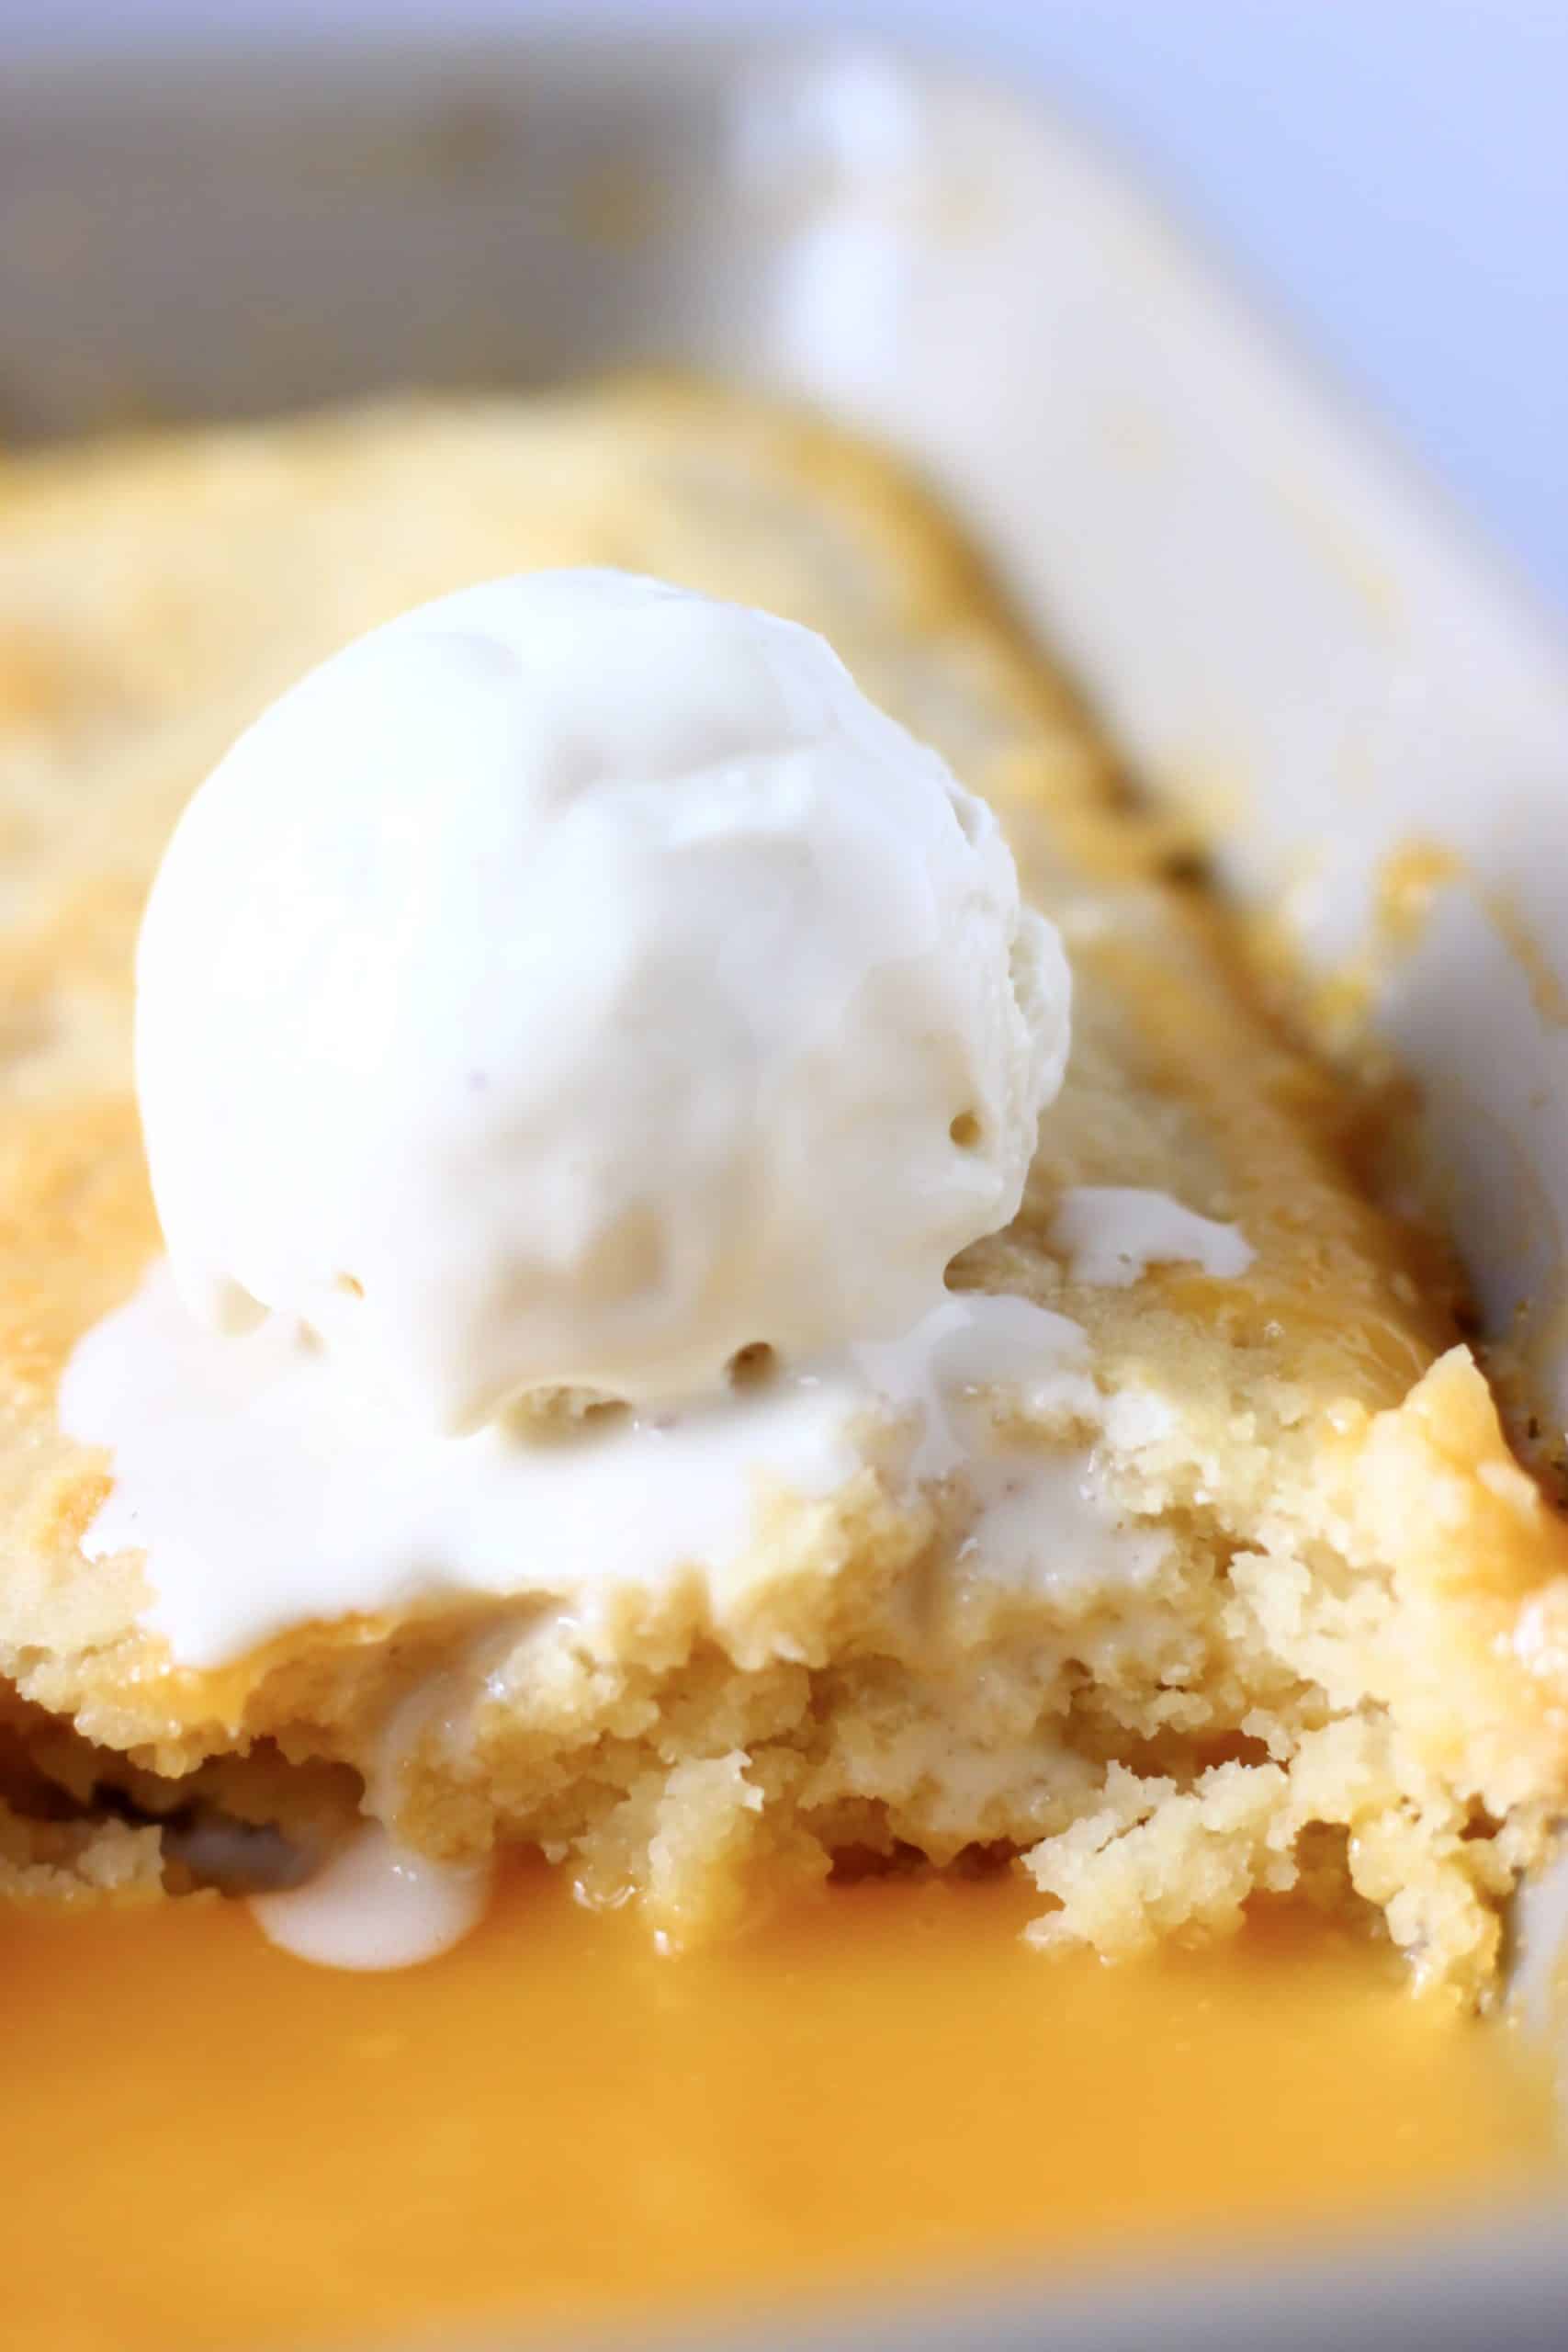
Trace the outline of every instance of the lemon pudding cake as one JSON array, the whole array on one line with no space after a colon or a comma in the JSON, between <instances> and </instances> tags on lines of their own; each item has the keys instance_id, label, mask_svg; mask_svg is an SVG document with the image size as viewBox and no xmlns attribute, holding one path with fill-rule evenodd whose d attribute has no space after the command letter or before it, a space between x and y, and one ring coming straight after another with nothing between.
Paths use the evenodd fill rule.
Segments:
<instances>
[{"instance_id":1,"label":"lemon pudding cake","mask_svg":"<svg viewBox=\"0 0 1568 2352\"><path fill-rule=\"evenodd\" d=\"M1496 1975L1501 1904L1550 1827L1568 1765L1568 1540L1506 1442L1441 1246L1374 1204L1359 1172L1363 1102L1269 1025L1218 912L958 543L891 465L829 428L725 395L633 385L549 400L422 403L14 462L0 492L0 820L6 839L0 1334L5 1884L69 1897L299 1876L258 1904L278 1937L330 1956L390 1872L403 1894L390 1957L451 1941L479 1910L497 1849L537 1849L595 1905L636 1905L664 1945L694 1947L847 1865L1010 1865L1033 1894L1028 1937L1113 1958L1235 1928L1255 1896L1297 1893L1393 1940L1422 1980L1483 2002Z\"/></svg>"}]
</instances>

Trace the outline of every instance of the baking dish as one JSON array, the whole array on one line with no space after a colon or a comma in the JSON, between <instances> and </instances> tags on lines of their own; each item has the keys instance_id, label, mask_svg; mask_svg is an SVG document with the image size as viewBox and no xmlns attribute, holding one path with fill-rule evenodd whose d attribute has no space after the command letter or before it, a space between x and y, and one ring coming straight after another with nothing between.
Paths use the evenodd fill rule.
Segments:
<instances>
[{"instance_id":1,"label":"baking dish","mask_svg":"<svg viewBox=\"0 0 1568 2352\"><path fill-rule=\"evenodd\" d=\"M1388 459L1337 414L1139 194L1039 108L934 63L859 43L581 39L467 52L325 49L17 66L0 102L0 297L9 326L0 374L4 422L21 433L77 429L135 415L259 412L391 383L538 379L637 361L673 362L809 395L910 450L948 491L1041 626L1070 654L1149 784L1197 809L1238 890L1284 906L1303 945L1325 971L1357 971L1427 1094L1431 1148L1492 1328L1507 1330L1521 1306L1543 1389L1568 1391L1560 1241L1568 1006L1551 962L1568 684L1547 634ZM1568 2275L1551 2213L1394 2244L1120 2281L1016 2286L998 2306L825 2316L819 2341L1092 2345L1144 2340L1252 2343L1262 2309L1283 2341L1550 2344ZM1410 849L1449 853L1454 872L1406 953L1382 953L1383 886Z\"/></svg>"}]
</instances>

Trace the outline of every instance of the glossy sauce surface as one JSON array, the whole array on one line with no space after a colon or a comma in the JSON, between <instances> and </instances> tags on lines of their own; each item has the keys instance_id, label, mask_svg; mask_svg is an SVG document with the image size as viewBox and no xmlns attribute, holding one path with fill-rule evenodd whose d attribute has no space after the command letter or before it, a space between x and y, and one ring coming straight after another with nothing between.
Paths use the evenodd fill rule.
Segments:
<instances>
[{"instance_id":1,"label":"glossy sauce surface","mask_svg":"<svg viewBox=\"0 0 1568 2352\"><path fill-rule=\"evenodd\" d=\"M389 2337L400 2328L509 2315L555 2339L565 2321L710 2299L759 2305L846 2280L910 2284L1159 2233L1279 2226L1517 2187L1551 2161L1547 2091L1509 2036L1405 1996L1389 1963L1322 1924L1276 1914L1229 1947L1121 1969L1040 1956L1017 1939L1032 1904L1009 1880L844 1885L730 1951L660 1959L633 1918L585 1913L558 1877L517 1869L471 1940L424 1968L377 1978L319 1970L268 1947L243 1906L209 1896L115 1914L0 1912L0 1990L8 2024L0 2171L0 2283L10 2336L62 2352L130 2352Z\"/></svg>"}]
</instances>

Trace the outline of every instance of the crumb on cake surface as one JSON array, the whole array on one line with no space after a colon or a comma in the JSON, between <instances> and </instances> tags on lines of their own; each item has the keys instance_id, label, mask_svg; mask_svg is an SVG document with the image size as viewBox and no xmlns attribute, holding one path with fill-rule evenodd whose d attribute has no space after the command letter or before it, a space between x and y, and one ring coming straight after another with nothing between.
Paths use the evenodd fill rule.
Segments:
<instances>
[{"instance_id":1,"label":"crumb on cake surface","mask_svg":"<svg viewBox=\"0 0 1568 2352\"><path fill-rule=\"evenodd\" d=\"M179 1804L333 1817L359 1777L414 1844L459 1856L500 1838L541 1844L601 1900L638 1896L671 1941L717 1932L781 1879L823 1875L837 1853L1015 1851L1043 1895L1038 1939L1129 1954L1162 1937L1227 1929L1251 1894L1301 1883L1382 1918L1424 1975L1481 1998L1495 1967L1498 1905L1562 1795L1568 1756L1568 1536L1507 1449L1487 1386L1459 1336L1453 1273L1431 1238L1386 1216L1360 1190L1354 1094L1290 1046L1257 1010L1224 915L1164 876L1173 835L1119 793L1113 763L1070 695L1018 634L964 547L893 466L830 428L725 394L631 386L548 400L410 402L271 427L170 436L0 467L0 1666L16 1695L0 1882L26 1894L158 1880L158 1815ZM309 1627L227 1668L180 1669L137 1622L145 1596L135 1557L88 1567L79 1550L106 1469L55 1431L54 1385L76 1337L127 1294L157 1245L129 1080L130 960L141 900L175 814L239 729L310 662L390 614L477 577L577 561L649 571L804 619L826 632L866 691L938 748L1003 817L1027 890L1061 922L1077 977L1073 1057L1017 1220L957 1262L956 1283L1025 1295L1083 1323L1107 1410L1099 1441L1118 1506L1170 1535L1167 1559L1134 1596L1072 1584L1012 1592L954 1572L938 1499L897 1500L868 1474L829 1500L768 1520L740 1578L619 1593L591 1627L536 1594L415 1619ZM1116 1291L1071 1284L1044 1238L1060 1191L1072 1184L1151 1185L1243 1228L1256 1257L1234 1282L1167 1267Z\"/></svg>"}]
</instances>

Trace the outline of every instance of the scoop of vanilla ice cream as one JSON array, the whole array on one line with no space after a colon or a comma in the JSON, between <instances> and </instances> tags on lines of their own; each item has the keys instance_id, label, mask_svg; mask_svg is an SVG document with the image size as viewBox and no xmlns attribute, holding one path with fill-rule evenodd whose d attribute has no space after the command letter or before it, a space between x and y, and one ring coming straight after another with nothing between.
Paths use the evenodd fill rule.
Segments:
<instances>
[{"instance_id":1,"label":"scoop of vanilla ice cream","mask_svg":"<svg viewBox=\"0 0 1568 2352\"><path fill-rule=\"evenodd\" d=\"M267 1308L301 1319L355 1379L396 1392L427 1426L466 1429L526 1389L579 1385L637 1402L715 1386L739 1349L763 1341L788 1359L907 1329L931 1305L954 1252L1010 1219L1067 1049L1069 976L1055 931L1021 904L1013 861L989 810L859 691L825 641L795 625L641 578L586 570L502 579L415 610L348 647L280 698L237 742L183 815L152 890L138 951L137 1079L155 1200L181 1295L210 1324L240 1329Z\"/></svg>"}]
</instances>

